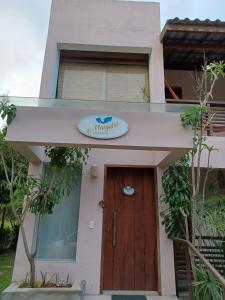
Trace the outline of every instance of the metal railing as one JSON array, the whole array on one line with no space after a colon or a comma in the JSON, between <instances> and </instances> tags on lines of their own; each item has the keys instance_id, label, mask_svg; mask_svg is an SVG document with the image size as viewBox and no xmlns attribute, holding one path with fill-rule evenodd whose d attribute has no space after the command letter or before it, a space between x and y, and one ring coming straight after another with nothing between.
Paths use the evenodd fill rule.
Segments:
<instances>
[{"instance_id":1,"label":"metal railing","mask_svg":"<svg viewBox=\"0 0 225 300\"><path fill-rule=\"evenodd\" d=\"M216 279L220 284L222 288L223 294L223 299L225 300L225 279L213 266L199 251L192 243L186 240L182 239L175 239L176 242L181 243L187 246L189 249L199 260L205 267Z\"/></svg>"},{"instance_id":2,"label":"metal railing","mask_svg":"<svg viewBox=\"0 0 225 300\"><path fill-rule=\"evenodd\" d=\"M211 117L213 114L213 117L207 128L206 132L208 136L225 136L225 101L216 101L213 100L208 102L208 112L205 117L207 119ZM170 99L166 99L167 103L172 105L172 104L176 105L180 104L187 105L196 105L200 102L197 100L183 100L185 99L180 100Z\"/></svg>"}]
</instances>

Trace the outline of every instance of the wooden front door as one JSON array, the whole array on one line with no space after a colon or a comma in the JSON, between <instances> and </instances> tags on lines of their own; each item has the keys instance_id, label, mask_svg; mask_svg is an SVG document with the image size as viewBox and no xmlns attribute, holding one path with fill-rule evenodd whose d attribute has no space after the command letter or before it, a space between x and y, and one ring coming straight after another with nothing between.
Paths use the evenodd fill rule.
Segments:
<instances>
[{"instance_id":1,"label":"wooden front door","mask_svg":"<svg viewBox=\"0 0 225 300\"><path fill-rule=\"evenodd\" d=\"M157 254L155 210L154 187L154 170L146 168L125 168L109 167L107 171L105 186L105 195L103 241L102 286L102 290L142 290L157 291Z\"/></svg>"}]
</instances>

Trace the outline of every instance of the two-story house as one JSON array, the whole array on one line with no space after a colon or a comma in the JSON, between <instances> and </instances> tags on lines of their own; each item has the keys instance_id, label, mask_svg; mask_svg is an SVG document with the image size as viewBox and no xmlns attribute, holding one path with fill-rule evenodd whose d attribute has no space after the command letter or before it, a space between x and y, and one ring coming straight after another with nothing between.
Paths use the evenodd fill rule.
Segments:
<instances>
[{"instance_id":1,"label":"two-story house","mask_svg":"<svg viewBox=\"0 0 225 300\"><path fill-rule=\"evenodd\" d=\"M181 101L177 104L166 102L164 76L182 100L195 99L189 79L188 71L202 63L201 45L206 45L207 50L217 59L219 55L218 47L219 39L214 39L216 30L221 26L220 33L224 42L224 23L220 24L173 20L167 23L162 33L160 29L160 8L158 3L109 0L53 0L52 5L39 99L28 99L25 105L18 102L17 115L8 131L7 140L30 161L30 174L35 175L41 174L46 167L47 161L44 152L44 145L66 145L91 147L90 156L83 170L82 177L69 196L62 200L51 215L45 217L41 225L41 242L36 262L38 271L47 271L49 275L57 272L62 279L69 274L74 282L87 281L87 299L108 299L108 295L134 292L151 297L160 296L164 299L176 299L173 243L167 238L160 219L160 197L162 193L161 180L162 173L166 166L191 148L192 144L192 134L190 130L182 128L179 114L185 105ZM12 281L23 281L29 269L20 235L18 243ZM30 213L24 223L31 248L35 229L35 216ZM225 168L221 152L213 157L215 166ZM223 82L218 90L218 100L223 99ZM218 147L223 148L224 141L220 138L215 138ZM166 98L171 98L168 89Z\"/></svg>"}]
</instances>

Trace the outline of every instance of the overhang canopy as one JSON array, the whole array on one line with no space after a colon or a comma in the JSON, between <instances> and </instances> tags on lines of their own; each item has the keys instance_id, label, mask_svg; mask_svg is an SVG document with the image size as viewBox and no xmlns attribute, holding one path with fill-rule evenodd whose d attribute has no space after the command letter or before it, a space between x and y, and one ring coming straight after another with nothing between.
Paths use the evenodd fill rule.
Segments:
<instances>
[{"instance_id":1,"label":"overhang canopy","mask_svg":"<svg viewBox=\"0 0 225 300\"><path fill-rule=\"evenodd\" d=\"M192 133L190 129L185 129L181 126L180 117L178 112L169 112L175 108L167 104L135 103L117 103L88 101L58 100L57 99L47 100L37 99L37 106L17 106L17 112L16 117L10 125L7 132L7 141L11 143L16 150L33 162L38 161L45 161L45 156L43 150L43 146L49 145L66 146L78 146L94 148L137 150L146 150L151 152L155 156L154 165L166 165L173 161L189 150L192 146ZM123 120L128 124L129 130L126 134L118 138L109 140L101 139L95 139L81 134L77 127L80 120L92 115L106 115L115 116ZM182 105L178 107L182 110Z\"/></svg>"},{"instance_id":2,"label":"overhang canopy","mask_svg":"<svg viewBox=\"0 0 225 300\"><path fill-rule=\"evenodd\" d=\"M219 20L211 21L208 19L202 21L198 19L193 20L187 19L181 20L178 18L167 20L161 35L161 42L163 43L164 53L164 59L165 69L188 70L198 70L203 64L205 55L207 63L213 62L214 61L225 60L225 23Z\"/></svg>"}]
</instances>

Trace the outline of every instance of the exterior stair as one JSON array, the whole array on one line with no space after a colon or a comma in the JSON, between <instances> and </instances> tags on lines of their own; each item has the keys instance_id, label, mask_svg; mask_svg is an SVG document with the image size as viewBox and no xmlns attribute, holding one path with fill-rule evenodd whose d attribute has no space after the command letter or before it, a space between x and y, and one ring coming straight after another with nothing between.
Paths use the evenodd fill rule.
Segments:
<instances>
[{"instance_id":1,"label":"exterior stair","mask_svg":"<svg viewBox=\"0 0 225 300\"><path fill-rule=\"evenodd\" d=\"M111 295L87 295L86 297L85 295L85 300L111 300ZM175 296L146 296L146 300L177 300L179 299Z\"/></svg>"},{"instance_id":2,"label":"exterior stair","mask_svg":"<svg viewBox=\"0 0 225 300\"><path fill-rule=\"evenodd\" d=\"M191 299L189 295L192 293L192 277L190 267L190 262L187 249L183 246L174 242L175 271L176 285L176 290L178 298L182 300L187 300Z\"/></svg>"},{"instance_id":3,"label":"exterior stair","mask_svg":"<svg viewBox=\"0 0 225 300\"><path fill-rule=\"evenodd\" d=\"M175 267L176 287L177 297L182 300L191 300L192 290L192 273L190 269L190 261L187 248L178 243L174 242L174 255ZM200 243L200 239L198 239L198 244L197 246L199 250L204 256L214 267L219 272L223 275L225 274L225 248L223 243L223 247L218 245L225 241L219 237L214 237L206 236L201 238L201 245ZM200 264L199 258L196 258L196 262Z\"/></svg>"}]
</instances>

